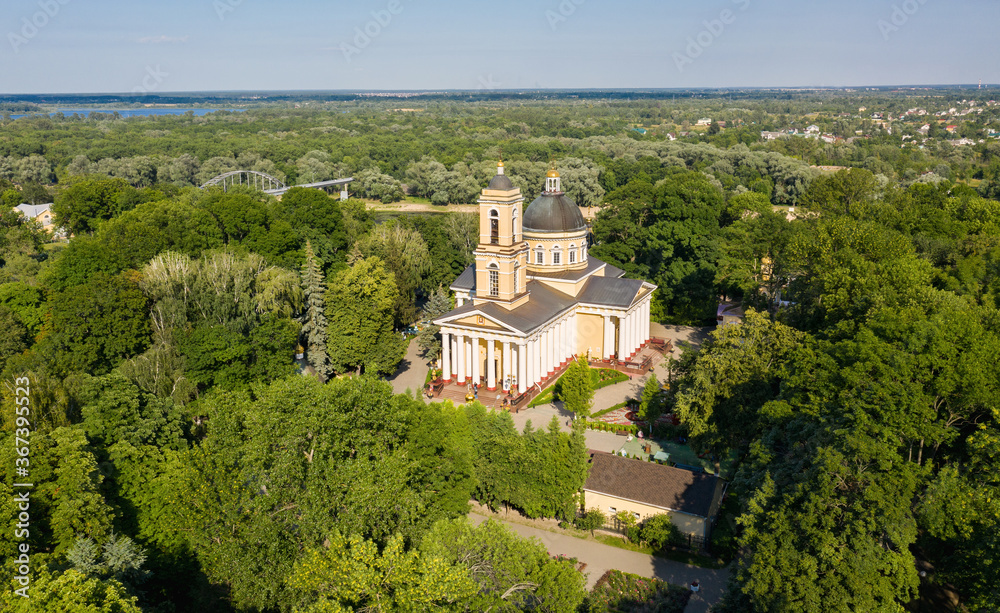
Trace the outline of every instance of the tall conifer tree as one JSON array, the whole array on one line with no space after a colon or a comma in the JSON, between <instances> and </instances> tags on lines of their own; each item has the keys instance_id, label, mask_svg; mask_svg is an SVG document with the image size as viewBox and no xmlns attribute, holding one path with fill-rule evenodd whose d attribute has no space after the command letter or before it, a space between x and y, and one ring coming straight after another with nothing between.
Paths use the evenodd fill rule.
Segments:
<instances>
[{"instance_id":1,"label":"tall conifer tree","mask_svg":"<svg viewBox=\"0 0 1000 613\"><path fill-rule=\"evenodd\" d=\"M306 259L301 272L304 301L306 308L303 318L302 335L306 342L307 359L315 370L319 379L324 382L334 373L327 349L327 320L325 314L325 285L321 267L312 248L311 243L307 241L305 253Z\"/></svg>"}]
</instances>

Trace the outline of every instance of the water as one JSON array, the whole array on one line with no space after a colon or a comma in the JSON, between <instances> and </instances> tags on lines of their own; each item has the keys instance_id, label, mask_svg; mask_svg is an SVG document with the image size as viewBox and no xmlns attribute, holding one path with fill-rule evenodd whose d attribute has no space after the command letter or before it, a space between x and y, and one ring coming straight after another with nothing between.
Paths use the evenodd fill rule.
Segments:
<instances>
[{"instance_id":1,"label":"water","mask_svg":"<svg viewBox=\"0 0 1000 613\"><path fill-rule=\"evenodd\" d=\"M153 108L131 109L113 109L80 108L76 109L60 109L47 115L52 116L59 112L71 117L74 113L84 116L94 113L112 114L116 112L123 118L132 117L166 116L171 115L183 115L190 110L196 116L201 116L221 110L236 112L242 112L246 109L216 109L194 108ZM10 118L15 119L26 117L40 116L36 114L12 114Z\"/></svg>"}]
</instances>

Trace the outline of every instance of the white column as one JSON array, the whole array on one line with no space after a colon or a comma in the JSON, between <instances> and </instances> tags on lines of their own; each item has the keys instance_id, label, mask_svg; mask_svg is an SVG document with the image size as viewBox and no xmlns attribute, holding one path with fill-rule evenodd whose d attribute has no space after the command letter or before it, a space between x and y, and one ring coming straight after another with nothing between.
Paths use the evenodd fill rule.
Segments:
<instances>
[{"instance_id":1,"label":"white column","mask_svg":"<svg viewBox=\"0 0 1000 613\"><path fill-rule=\"evenodd\" d=\"M442 376L445 381L450 381L452 377L451 366L451 335L448 333L442 332Z\"/></svg>"},{"instance_id":2,"label":"white column","mask_svg":"<svg viewBox=\"0 0 1000 613\"><path fill-rule=\"evenodd\" d=\"M560 322L560 363L567 362L570 354L569 351L569 344L568 340L569 334L569 323L568 318Z\"/></svg>"},{"instance_id":3,"label":"white column","mask_svg":"<svg viewBox=\"0 0 1000 613\"><path fill-rule=\"evenodd\" d=\"M502 371L503 381L507 381L512 373L511 366L512 359L511 356L511 345L509 341L505 341L503 344L503 348L502 361L503 359Z\"/></svg>"},{"instance_id":4,"label":"white column","mask_svg":"<svg viewBox=\"0 0 1000 613\"><path fill-rule=\"evenodd\" d=\"M533 364L535 369L535 373L534 380L535 384L539 384L544 378L542 359L543 347L542 336L540 335L534 340L534 360Z\"/></svg>"},{"instance_id":5,"label":"white column","mask_svg":"<svg viewBox=\"0 0 1000 613\"><path fill-rule=\"evenodd\" d=\"M455 358L458 363L457 379L460 384L465 382L466 378L466 348L465 337L461 334L456 334L457 350Z\"/></svg>"},{"instance_id":6,"label":"white column","mask_svg":"<svg viewBox=\"0 0 1000 613\"><path fill-rule=\"evenodd\" d=\"M575 311L571 317L570 335L571 337L571 345L570 349L571 355L576 355L579 351L579 316Z\"/></svg>"},{"instance_id":7,"label":"white column","mask_svg":"<svg viewBox=\"0 0 1000 613\"><path fill-rule=\"evenodd\" d=\"M635 351L635 320L634 313L630 313L625 316L625 333L626 339L625 352L628 357L632 357L632 355Z\"/></svg>"},{"instance_id":8,"label":"white column","mask_svg":"<svg viewBox=\"0 0 1000 613\"><path fill-rule=\"evenodd\" d=\"M523 344L519 344L518 346L517 367L518 365L517 385L518 393L523 394L527 389L528 382L527 367L527 345Z\"/></svg>"},{"instance_id":9,"label":"white column","mask_svg":"<svg viewBox=\"0 0 1000 613\"><path fill-rule=\"evenodd\" d=\"M651 300L647 299L644 305L643 324L643 328L644 342L651 340Z\"/></svg>"},{"instance_id":10,"label":"white column","mask_svg":"<svg viewBox=\"0 0 1000 613\"><path fill-rule=\"evenodd\" d=\"M618 360L626 360L628 356L627 339L628 336L626 322L627 318L623 315L618 317Z\"/></svg>"},{"instance_id":11,"label":"white column","mask_svg":"<svg viewBox=\"0 0 1000 613\"><path fill-rule=\"evenodd\" d=\"M563 332L564 326L563 322L561 320L555 324L554 330L555 340L555 367L559 368L564 360L564 336Z\"/></svg>"},{"instance_id":12,"label":"white column","mask_svg":"<svg viewBox=\"0 0 1000 613\"><path fill-rule=\"evenodd\" d=\"M549 336L547 331L543 331L540 336L540 357L539 361L540 369L540 380L546 379L549 369L549 360L550 356L549 347Z\"/></svg>"},{"instance_id":13,"label":"white column","mask_svg":"<svg viewBox=\"0 0 1000 613\"><path fill-rule=\"evenodd\" d=\"M495 352L495 341L491 339L487 339L487 361L486 365L487 379L487 388L490 390L496 390Z\"/></svg>"},{"instance_id":14,"label":"white column","mask_svg":"<svg viewBox=\"0 0 1000 613\"><path fill-rule=\"evenodd\" d=\"M606 315L603 317L604 321L604 345L602 350L604 359L610 359L614 351L613 345L614 343L614 324L611 316Z\"/></svg>"},{"instance_id":15,"label":"white column","mask_svg":"<svg viewBox=\"0 0 1000 613\"><path fill-rule=\"evenodd\" d=\"M453 336L451 342L451 354L452 374L453 378L457 379L458 372L459 366L459 359L458 355L459 347L457 336Z\"/></svg>"},{"instance_id":16,"label":"white column","mask_svg":"<svg viewBox=\"0 0 1000 613\"><path fill-rule=\"evenodd\" d=\"M554 327L549 329L549 336L550 340L549 345L549 371L555 371L559 366L559 336Z\"/></svg>"},{"instance_id":17,"label":"white column","mask_svg":"<svg viewBox=\"0 0 1000 613\"><path fill-rule=\"evenodd\" d=\"M472 337L471 339L472 375L473 383L478 384L480 383L481 375L481 366L480 339L477 337Z\"/></svg>"},{"instance_id":18,"label":"white column","mask_svg":"<svg viewBox=\"0 0 1000 613\"><path fill-rule=\"evenodd\" d=\"M534 385L534 341L529 340L525 346L526 376L525 383L526 387L530 387Z\"/></svg>"}]
</instances>

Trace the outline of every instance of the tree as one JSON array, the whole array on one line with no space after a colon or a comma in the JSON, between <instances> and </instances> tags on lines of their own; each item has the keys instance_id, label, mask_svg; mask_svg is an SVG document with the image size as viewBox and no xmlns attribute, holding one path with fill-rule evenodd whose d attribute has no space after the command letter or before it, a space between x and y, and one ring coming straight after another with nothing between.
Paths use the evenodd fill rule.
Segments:
<instances>
[{"instance_id":1,"label":"tree","mask_svg":"<svg viewBox=\"0 0 1000 613\"><path fill-rule=\"evenodd\" d=\"M633 532L637 522L635 515L632 511L624 510L617 512L614 517L622 528L623 532L623 541L632 540Z\"/></svg>"},{"instance_id":2,"label":"tree","mask_svg":"<svg viewBox=\"0 0 1000 613\"><path fill-rule=\"evenodd\" d=\"M466 600L473 598L478 588L469 571L464 565L448 563L441 559L413 549L406 551L400 535L393 536L381 551L375 543L356 536L345 538L335 532L323 549L310 550L295 567L288 581L290 587L305 596L306 606L296 609L305 613L362 610L374 613L388 613L398 611L462 611Z\"/></svg>"},{"instance_id":3,"label":"tree","mask_svg":"<svg viewBox=\"0 0 1000 613\"><path fill-rule=\"evenodd\" d=\"M114 512L105 500L100 488L104 478L99 472L97 462L82 429L64 427L52 431L51 438L55 444L52 450L53 457L59 459L54 469L54 479L40 486L41 492L51 499L51 513L49 517L56 552L61 553L70 548L80 534L102 542L110 533Z\"/></svg>"},{"instance_id":4,"label":"tree","mask_svg":"<svg viewBox=\"0 0 1000 613\"><path fill-rule=\"evenodd\" d=\"M190 469L185 490L196 493L182 506L184 533L210 579L228 584L236 607L288 608L301 597L285 581L306 550L317 550L336 531L369 539L383 547L396 532L409 541L418 540L430 523L462 513L456 505L468 476L461 477L462 442L430 427L410 435L410 428L421 424L424 405L403 395L394 396L388 383L368 377L336 378L323 385L311 378L295 376L248 391L220 393L205 399L200 406L207 412L207 437L186 456Z\"/></svg>"},{"instance_id":5,"label":"tree","mask_svg":"<svg viewBox=\"0 0 1000 613\"><path fill-rule=\"evenodd\" d=\"M35 154L17 160L16 166L17 176L19 182L24 183L32 182L41 184L50 183L53 178L52 168L48 161L42 156Z\"/></svg>"},{"instance_id":6,"label":"tree","mask_svg":"<svg viewBox=\"0 0 1000 613\"><path fill-rule=\"evenodd\" d=\"M776 390L785 370L796 358L796 350L807 340L804 334L780 323L772 322L766 314L749 310L741 324L722 328L712 333L712 339L703 346L693 368L678 379L675 411L695 441L710 448L720 455L747 445L761 434L768 422L759 412L766 403L776 398Z\"/></svg>"},{"instance_id":7,"label":"tree","mask_svg":"<svg viewBox=\"0 0 1000 613\"><path fill-rule=\"evenodd\" d=\"M683 542L683 538L680 531L671 519L670 515L664 513L660 513L647 518L643 523L640 531L641 539L657 550L662 550L668 545L677 544Z\"/></svg>"},{"instance_id":8,"label":"tree","mask_svg":"<svg viewBox=\"0 0 1000 613\"><path fill-rule=\"evenodd\" d=\"M51 335L45 339L55 351L56 367L61 373L78 372L105 374L125 359L143 352L150 343L150 328L147 299L131 275L110 276L98 273L86 283L68 288L53 296L51 303L52 318L50 324Z\"/></svg>"},{"instance_id":9,"label":"tree","mask_svg":"<svg viewBox=\"0 0 1000 613\"><path fill-rule=\"evenodd\" d=\"M590 368L585 357L580 356L570 364L565 373L560 379L558 394L566 409L578 417L585 419L589 417L593 402L594 391Z\"/></svg>"},{"instance_id":10,"label":"tree","mask_svg":"<svg viewBox=\"0 0 1000 613\"><path fill-rule=\"evenodd\" d=\"M599 509L595 507L587 510L582 516L576 519L576 523L577 527L583 530L589 530L593 536L596 529L603 527L607 520L606 515Z\"/></svg>"},{"instance_id":11,"label":"tree","mask_svg":"<svg viewBox=\"0 0 1000 613\"><path fill-rule=\"evenodd\" d=\"M427 246L420 233L399 223L386 223L378 226L363 239L356 244L356 249L365 257L378 257L383 263L386 269L392 272L395 280L396 292L393 305L395 326L400 328L413 323L416 315L416 292L423 276L431 267Z\"/></svg>"},{"instance_id":12,"label":"tree","mask_svg":"<svg viewBox=\"0 0 1000 613\"><path fill-rule=\"evenodd\" d=\"M95 576L105 580L112 579L120 583L133 586L144 581L150 574L142 569L147 557L144 551L128 537L112 534L101 547L91 538L84 536L79 537L67 553L67 560L74 569L87 576Z\"/></svg>"},{"instance_id":13,"label":"tree","mask_svg":"<svg viewBox=\"0 0 1000 613\"><path fill-rule=\"evenodd\" d=\"M306 247L306 260L302 267L301 275L304 301L306 309L302 316L302 334L305 340L308 359L321 382L326 380L334 373L327 350L328 325L324 310L325 280L311 245L308 241Z\"/></svg>"},{"instance_id":14,"label":"tree","mask_svg":"<svg viewBox=\"0 0 1000 613\"><path fill-rule=\"evenodd\" d=\"M661 410L661 403L659 397L661 387L659 382L654 374L650 373L644 385L639 408L638 416L640 420L648 422L652 424L660 414Z\"/></svg>"},{"instance_id":15,"label":"tree","mask_svg":"<svg viewBox=\"0 0 1000 613\"><path fill-rule=\"evenodd\" d=\"M339 273L330 284L326 297L326 316L329 323L329 352L332 365L339 372L354 370L376 374L392 374L406 351L403 339L393 331L393 308L398 295L394 279L386 270L380 257L361 259L348 269Z\"/></svg>"},{"instance_id":16,"label":"tree","mask_svg":"<svg viewBox=\"0 0 1000 613\"><path fill-rule=\"evenodd\" d=\"M584 578L568 560L555 560L550 557L544 545L535 539L523 539L501 524L490 518L475 528L464 517L455 520L438 522L421 543L419 548L423 554L442 559L449 564L462 566L468 569L479 590L464 603L468 610L510 612L524 610L553 612L574 611L584 599Z\"/></svg>"},{"instance_id":17,"label":"tree","mask_svg":"<svg viewBox=\"0 0 1000 613\"><path fill-rule=\"evenodd\" d=\"M417 337L417 342L423 357L431 362L435 362L441 357L442 349L442 339L440 333L440 326L430 323L449 312L453 309L453 304L448 292L440 285L437 290L431 294L421 312L420 319L423 325Z\"/></svg>"},{"instance_id":18,"label":"tree","mask_svg":"<svg viewBox=\"0 0 1000 613\"><path fill-rule=\"evenodd\" d=\"M61 573L55 573L43 565L37 574L33 576L28 599L16 594L13 589L4 590L0 600L5 610L14 613L92 613L97 611L111 613L143 613L136 597L130 595L122 584L114 580L104 580L89 577L72 568Z\"/></svg>"},{"instance_id":19,"label":"tree","mask_svg":"<svg viewBox=\"0 0 1000 613\"><path fill-rule=\"evenodd\" d=\"M124 179L85 179L63 190L57 197L52 207L52 211L59 223L72 234L94 233L101 221L106 220L126 210L130 192L136 192Z\"/></svg>"}]
</instances>

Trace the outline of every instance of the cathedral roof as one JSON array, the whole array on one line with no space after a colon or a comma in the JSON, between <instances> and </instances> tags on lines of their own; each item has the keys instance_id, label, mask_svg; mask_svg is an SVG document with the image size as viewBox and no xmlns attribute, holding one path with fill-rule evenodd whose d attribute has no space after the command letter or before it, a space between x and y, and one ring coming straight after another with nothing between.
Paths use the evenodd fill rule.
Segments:
<instances>
[{"instance_id":1,"label":"cathedral roof","mask_svg":"<svg viewBox=\"0 0 1000 613\"><path fill-rule=\"evenodd\" d=\"M505 191L515 189L515 187L509 178L503 174L497 174L492 179L489 184L487 189Z\"/></svg>"},{"instance_id":2,"label":"cathedral roof","mask_svg":"<svg viewBox=\"0 0 1000 613\"><path fill-rule=\"evenodd\" d=\"M523 225L523 232L550 233L566 233L586 230L587 226L579 207L575 202L563 193L546 192L530 204L524 214Z\"/></svg>"}]
</instances>

